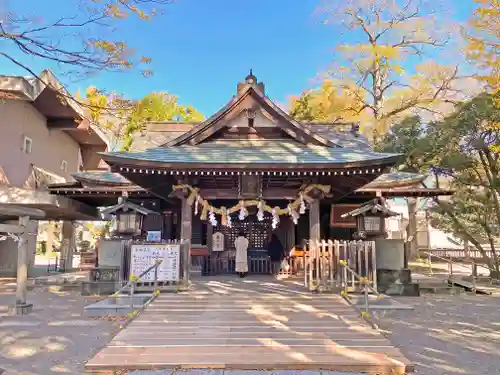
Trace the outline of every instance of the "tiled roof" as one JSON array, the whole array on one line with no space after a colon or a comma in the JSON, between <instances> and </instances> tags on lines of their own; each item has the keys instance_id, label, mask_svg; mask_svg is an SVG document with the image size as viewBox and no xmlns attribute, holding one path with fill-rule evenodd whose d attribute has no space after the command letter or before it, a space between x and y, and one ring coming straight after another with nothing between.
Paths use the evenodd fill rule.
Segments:
<instances>
[{"instance_id":1,"label":"tiled roof","mask_svg":"<svg viewBox=\"0 0 500 375\"><path fill-rule=\"evenodd\" d=\"M88 171L76 173L72 174L75 180L82 182L89 182L105 184L122 185L130 185L131 182L119 174L107 171L93 170L95 171Z\"/></svg>"},{"instance_id":2,"label":"tiled roof","mask_svg":"<svg viewBox=\"0 0 500 375\"><path fill-rule=\"evenodd\" d=\"M332 166L336 164L340 165L352 163L374 162L376 161L390 163L395 161L399 158L399 154L389 154L351 148L334 148L315 146L305 146L292 141L275 140L277 141L217 141L194 146L188 145L169 147L162 147L149 149L142 152L119 152L101 153L106 161L113 157L125 160L142 161L170 164L204 164L208 165L221 164L289 164L318 165L331 164Z\"/></svg>"},{"instance_id":3,"label":"tiled roof","mask_svg":"<svg viewBox=\"0 0 500 375\"><path fill-rule=\"evenodd\" d=\"M355 135L350 130L351 124L342 125L330 124L325 124L303 123L304 126L313 132L327 139L338 146L346 148L355 148L361 150L372 150L372 146L370 144L368 139L363 134ZM348 130L344 129L348 127Z\"/></svg>"},{"instance_id":4,"label":"tiled roof","mask_svg":"<svg viewBox=\"0 0 500 375\"><path fill-rule=\"evenodd\" d=\"M419 183L423 181L427 177L422 174L411 173L407 172L393 172L391 173L383 174L368 184L362 187L361 189L373 189L378 188L399 187L411 185Z\"/></svg>"}]
</instances>

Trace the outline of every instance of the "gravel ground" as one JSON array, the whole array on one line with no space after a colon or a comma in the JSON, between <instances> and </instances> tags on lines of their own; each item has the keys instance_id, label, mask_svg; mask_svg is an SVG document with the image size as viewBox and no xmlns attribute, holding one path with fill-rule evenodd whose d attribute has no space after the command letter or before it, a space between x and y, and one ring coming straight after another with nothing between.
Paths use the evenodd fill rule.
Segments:
<instances>
[{"instance_id":1,"label":"gravel ground","mask_svg":"<svg viewBox=\"0 0 500 375\"><path fill-rule=\"evenodd\" d=\"M461 295L452 296L424 295L419 298L405 298L400 301L415 306L415 311L379 311L377 315L379 326L387 332L391 340L395 345L399 346L408 359L414 363L416 368L416 374L423 375L489 375L500 374L500 296L483 296Z\"/></svg>"},{"instance_id":2,"label":"gravel ground","mask_svg":"<svg viewBox=\"0 0 500 375\"><path fill-rule=\"evenodd\" d=\"M90 320L82 317L83 307L91 302L80 296L79 291L58 292L56 288L38 287L28 293L28 302L34 304L33 313L22 317L7 316L7 308L15 302L14 290L15 286L0 282L0 373L5 370L2 375L59 375L64 374L79 375L83 374L83 368L86 361L90 358L111 339L118 323L100 320Z\"/></svg>"}]
</instances>

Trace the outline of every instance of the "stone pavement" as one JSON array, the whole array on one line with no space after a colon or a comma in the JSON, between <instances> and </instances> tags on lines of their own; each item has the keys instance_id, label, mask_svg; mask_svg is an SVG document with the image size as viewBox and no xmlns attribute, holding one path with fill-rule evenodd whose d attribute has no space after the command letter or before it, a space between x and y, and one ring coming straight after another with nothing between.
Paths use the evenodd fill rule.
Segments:
<instances>
[{"instance_id":1,"label":"stone pavement","mask_svg":"<svg viewBox=\"0 0 500 375\"><path fill-rule=\"evenodd\" d=\"M487 375L500 374L500 296L470 295L432 295L428 294L417 298L405 298L401 300L414 306L414 311L377 311L376 315L380 318L378 322L381 329L385 329L393 343L399 346L408 359L414 364L416 375Z\"/></svg>"},{"instance_id":2,"label":"stone pavement","mask_svg":"<svg viewBox=\"0 0 500 375\"><path fill-rule=\"evenodd\" d=\"M59 375L63 374L80 375L84 373L84 364L98 350L106 344L112 337L118 324L113 322L84 319L82 315L83 307L91 302L80 296L79 291L59 292L57 287L34 287L28 294L28 301L34 304L34 310L32 314L20 317L12 316L7 316L8 307L15 302L15 283L0 283L0 373L5 370L2 375Z\"/></svg>"}]
</instances>

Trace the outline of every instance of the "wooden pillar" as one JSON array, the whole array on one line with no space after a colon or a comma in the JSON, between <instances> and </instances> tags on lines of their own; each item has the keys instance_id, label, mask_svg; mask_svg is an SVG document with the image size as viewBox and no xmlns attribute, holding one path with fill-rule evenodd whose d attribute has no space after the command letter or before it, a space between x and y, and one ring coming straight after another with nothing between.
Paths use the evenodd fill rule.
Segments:
<instances>
[{"instance_id":1,"label":"wooden pillar","mask_svg":"<svg viewBox=\"0 0 500 375\"><path fill-rule=\"evenodd\" d=\"M311 241L320 241L320 202L319 200L315 200L310 204L309 211L310 231L309 236Z\"/></svg>"},{"instance_id":2,"label":"wooden pillar","mask_svg":"<svg viewBox=\"0 0 500 375\"><path fill-rule=\"evenodd\" d=\"M167 240L172 240L173 234L173 213L170 211L166 211L164 214L164 239Z\"/></svg>"},{"instance_id":3,"label":"wooden pillar","mask_svg":"<svg viewBox=\"0 0 500 375\"><path fill-rule=\"evenodd\" d=\"M211 255L213 247L213 229L214 229L211 223L209 222L207 222L207 246L209 254L210 255Z\"/></svg>"},{"instance_id":4,"label":"wooden pillar","mask_svg":"<svg viewBox=\"0 0 500 375\"><path fill-rule=\"evenodd\" d=\"M185 245L181 248L185 249L182 255L183 259L183 278L186 285L189 285L190 271L190 254L192 235L192 207L188 203L186 198L182 198L181 215L181 240Z\"/></svg>"},{"instance_id":5,"label":"wooden pillar","mask_svg":"<svg viewBox=\"0 0 500 375\"><path fill-rule=\"evenodd\" d=\"M17 266L16 295L16 304L11 311L14 315L23 315L32 311L32 305L27 303L27 295L29 256L28 240L29 232L28 234L29 216L24 216L19 218L19 226L25 229L19 233L20 238L18 243Z\"/></svg>"}]
</instances>

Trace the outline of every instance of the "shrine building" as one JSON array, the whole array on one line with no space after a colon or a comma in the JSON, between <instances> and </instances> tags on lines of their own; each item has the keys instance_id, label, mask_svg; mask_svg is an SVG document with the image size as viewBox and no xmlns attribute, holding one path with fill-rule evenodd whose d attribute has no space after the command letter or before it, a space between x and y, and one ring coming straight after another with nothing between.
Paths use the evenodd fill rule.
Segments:
<instances>
[{"instance_id":1,"label":"shrine building","mask_svg":"<svg viewBox=\"0 0 500 375\"><path fill-rule=\"evenodd\" d=\"M159 233L162 241L181 240L190 241L191 257L202 257L210 255L214 249L213 233L223 233L223 244L217 244L217 250L231 257L236 235L242 228L250 242L249 253L265 254L267 241L271 232L277 234L285 248L290 249L304 240L336 239L343 240L362 238L352 217L344 217L346 213L375 198L401 196L423 196L445 194L441 191L416 187L426 176L400 172L390 173L391 169L400 159L401 155L374 152L370 144L359 132L359 127L352 124L329 124L303 123L295 120L266 96L264 84L251 73L242 82L238 83L236 93L227 104L216 113L201 123L183 123L175 122L149 123L145 131L136 135L131 151L100 153L111 169L74 173L75 182L50 186L51 194L63 195L95 207L115 206L120 197L146 210L146 215L136 236L145 238L150 231Z\"/></svg>"}]
</instances>

